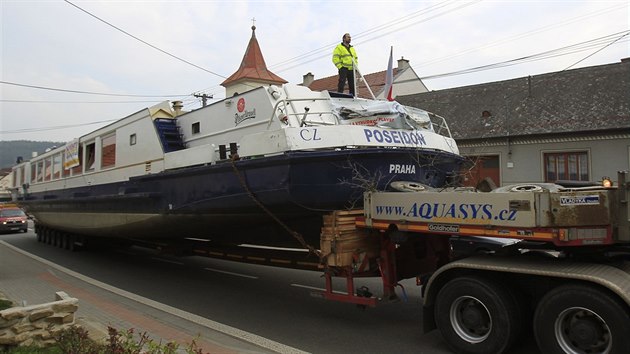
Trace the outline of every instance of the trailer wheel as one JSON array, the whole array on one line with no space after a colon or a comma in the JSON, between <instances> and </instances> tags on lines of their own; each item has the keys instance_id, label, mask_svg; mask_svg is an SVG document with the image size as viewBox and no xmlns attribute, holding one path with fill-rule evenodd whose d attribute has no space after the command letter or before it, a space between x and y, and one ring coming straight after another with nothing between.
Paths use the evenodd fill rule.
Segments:
<instances>
[{"instance_id":1,"label":"trailer wheel","mask_svg":"<svg viewBox=\"0 0 630 354\"><path fill-rule=\"evenodd\" d=\"M68 250L69 248L69 234L64 232L60 234L61 238L61 248L65 250Z\"/></svg>"},{"instance_id":2,"label":"trailer wheel","mask_svg":"<svg viewBox=\"0 0 630 354\"><path fill-rule=\"evenodd\" d=\"M556 288L543 297L537 307L534 318L534 331L537 343L544 353L604 353L609 354L626 353L630 347L630 315L625 307L616 299L607 293L591 286L577 285L567 285Z\"/></svg>"},{"instance_id":3,"label":"trailer wheel","mask_svg":"<svg viewBox=\"0 0 630 354\"><path fill-rule=\"evenodd\" d=\"M51 245L52 243L52 232L50 229L46 228L44 230L45 242L47 245Z\"/></svg>"},{"instance_id":4,"label":"trailer wheel","mask_svg":"<svg viewBox=\"0 0 630 354\"><path fill-rule=\"evenodd\" d=\"M507 350L513 343L521 331L523 319L521 309L512 293L506 288L486 279L474 277L454 278L441 288L436 298L435 312L436 324L446 342L455 351L459 353L501 353Z\"/></svg>"},{"instance_id":5,"label":"trailer wheel","mask_svg":"<svg viewBox=\"0 0 630 354\"><path fill-rule=\"evenodd\" d=\"M74 234L68 234L68 247L67 249L72 252L76 251L77 249L75 244L76 238Z\"/></svg>"}]
</instances>

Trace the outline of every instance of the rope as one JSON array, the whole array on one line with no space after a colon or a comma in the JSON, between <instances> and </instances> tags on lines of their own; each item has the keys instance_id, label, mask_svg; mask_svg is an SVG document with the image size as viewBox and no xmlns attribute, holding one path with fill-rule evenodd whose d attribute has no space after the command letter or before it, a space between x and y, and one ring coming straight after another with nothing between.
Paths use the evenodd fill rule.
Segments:
<instances>
[{"instance_id":1,"label":"rope","mask_svg":"<svg viewBox=\"0 0 630 354\"><path fill-rule=\"evenodd\" d=\"M238 155L232 155L230 159L233 170L239 181L241 185L245 190L251 199L269 216L277 223L281 226L294 238L305 248L309 250L309 252L322 259L321 251L313 247L307 244L303 237L300 233L293 230L275 215L256 197L247 184L245 180L238 169L235 162L238 160Z\"/></svg>"}]
</instances>

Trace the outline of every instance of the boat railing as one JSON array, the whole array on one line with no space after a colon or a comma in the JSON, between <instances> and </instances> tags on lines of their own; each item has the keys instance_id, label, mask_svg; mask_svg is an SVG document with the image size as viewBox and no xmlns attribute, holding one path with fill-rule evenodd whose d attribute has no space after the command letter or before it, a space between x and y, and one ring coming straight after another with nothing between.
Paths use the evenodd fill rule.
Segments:
<instances>
[{"instance_id":1,"label":"boat railing","mask_svg":"<svg viewBox=\"0 0 630 354\"><path fill-rule=\"evenodd\" d=\"M295 107L294 102L317 101L329 101L327 97L312 97L308 98L301 98L281 99L274 105L272 113L267 125L268 130L276 117L283 124L289 124L289 117L297 117L300 126L311 125L336 125L340 124L338 117L334 114L332 110L320 111L311 111L309 107L304 107L302 112L298 112L298 109ZM429 113L432 128L435 133L451 138L452 135L445 118L433 113ZM314 115L321 117L323 115L330 115L334 118L334 122L319 120L308 120L307 118ZM290 106L291 112L288 111Z\"/></svg>"},{"instance_id":2,"label":"boat railing","mask_svg":"<svg viewBox=\"0 0 630 354\"><path fill-rule=\"evenodd\" d=\"M325 111L311 111L309 107L304 107L304 112L298 112L293 102L314 101L329 101L330 99L325 97L317 98L310 97L312 98L298 98L284 99L280 100L275 104L270 118L267 127L269 129L273 121L274 117L277 117L280 122L287 125L289 117L293 116L298 117L301 126L307 124L330 125L335 125L339 124L338 120L331 110ZM336 122L327 122L322 120L314 121L307 120L307 117L314 115L320 116L324 114L329 114L333 116ZM290 106L292 112L289 112L288 106Z\"/></svg>"},{"instance_id":3,"label":"boat railing","mask_svg":"<svg viewBox=\"0 0 630 354\"><path fill-rule=\"evenodd\" d=\"M446 122L445 118L433 113L429 113L429 115L434 132L440 135L447 136L447 137L452 138L451 132Z\"/></svg>"}]
</instances>

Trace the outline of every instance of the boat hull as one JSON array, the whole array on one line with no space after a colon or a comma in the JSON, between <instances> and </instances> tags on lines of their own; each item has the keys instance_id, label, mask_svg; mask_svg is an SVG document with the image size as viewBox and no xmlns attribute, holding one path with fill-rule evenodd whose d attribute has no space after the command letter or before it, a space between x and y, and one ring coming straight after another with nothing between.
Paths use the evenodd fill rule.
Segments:
<instances>
[{"instance_id":1,"label":"boat hull","mask_svg":"<svg viewBox=\"0 0 630 354\"><path fill-rule=\"evenodd\" d=\"M406 181L439 187L454 183L463 161L460 156L436 151L420 151L413 149L348 149L331 151L309 151L291 152L276 156L199 166L135 177L123 182L88 186L29 194L19 202L30 213L34 215L39 225L69 233L99 237L138 238L157 238L190 237L205 238L227 243L250 243L291 247L300 246L286 233L287 228L300 232L310 244L318 244L322 214L336 210L362 207L363 193L367 190L389 190L391 182Z\"/></svg>"}]
</instances>

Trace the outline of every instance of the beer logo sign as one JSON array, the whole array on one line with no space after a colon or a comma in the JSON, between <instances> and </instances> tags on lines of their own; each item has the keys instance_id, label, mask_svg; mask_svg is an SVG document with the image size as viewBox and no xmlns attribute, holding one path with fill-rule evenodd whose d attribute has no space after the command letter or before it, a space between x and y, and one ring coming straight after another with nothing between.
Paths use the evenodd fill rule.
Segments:
<instances>
[{"instance_id":1,"label":"beer logo sign","mask_svg":"<svg viewBox=\"0 0 630 354\"><path fill-rule=\"evenodd\" d=\"M244 98L240 98L237 103L237 109L239 113L242 113L245 109L245 102Z\"/></svg>"},{"instance_id":2,"label":"beer logo sign","mask_svg":"<svg viewBox=\"0 0 630 354\"><path fill-rule=\"evenodd\" d=\"M245 110L245 102L244 98L241 97L237 102L237 113L235 113L235 126L239 125L242 122L249 119L253 119L256 118L256 113L255 109L253 109L249 111Z\"/></svg>"}]
</instances>

